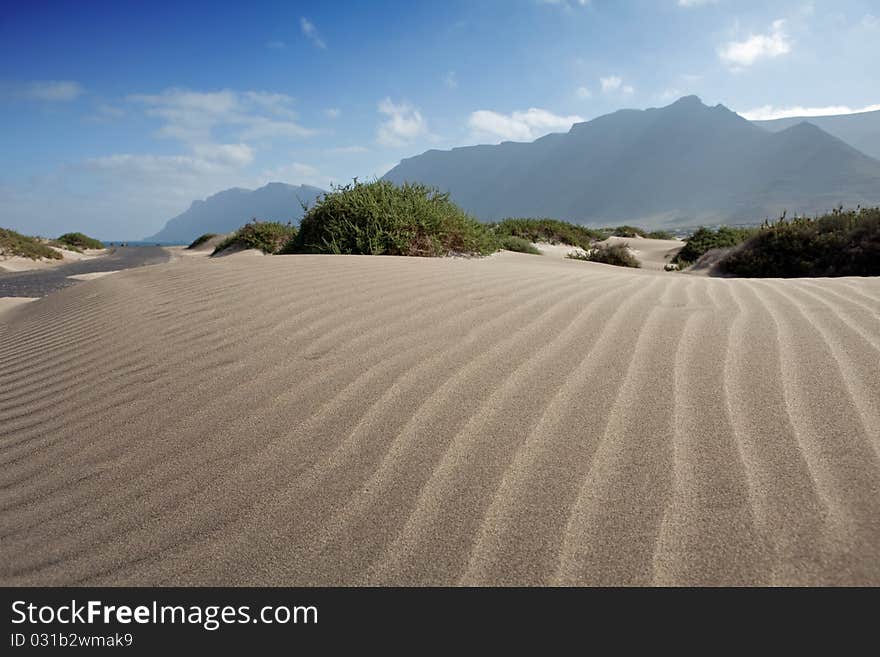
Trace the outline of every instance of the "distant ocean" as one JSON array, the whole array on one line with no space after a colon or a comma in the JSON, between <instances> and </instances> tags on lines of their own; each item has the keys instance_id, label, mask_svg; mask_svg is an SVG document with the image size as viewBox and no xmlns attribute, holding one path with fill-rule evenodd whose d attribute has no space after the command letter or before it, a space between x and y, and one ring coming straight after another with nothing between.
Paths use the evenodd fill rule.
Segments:
<instances>
[{"instance_id":1,"label":"distant ocean","mask_svg":"<svg viewBox=\"0 0 880 657\"><path fill-rule=\"evenodd\" d=\"M144 241L128 240L115 240L113 241L101 240L105 246L119 246L123 244L134 247L137 246L187 246L189 243L171 242Z\"/></svg>"}]
</instances>

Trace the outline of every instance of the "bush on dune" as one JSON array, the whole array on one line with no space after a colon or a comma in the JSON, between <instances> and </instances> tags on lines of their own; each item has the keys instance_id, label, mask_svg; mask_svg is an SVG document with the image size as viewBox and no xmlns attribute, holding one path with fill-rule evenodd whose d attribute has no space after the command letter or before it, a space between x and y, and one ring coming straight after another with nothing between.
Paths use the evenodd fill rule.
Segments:
<instances>
[{"instance_id":1,"label":"bush on dune","mask_svg":"<svg viewBox=\"0 0 880 657\"><path fill-rule=\"evenodd\" d=\"M674 240L675 236L671 232L662 230L658 230L654 231L651 231L645 234L644 236L649 239L668 240Z\"/></svg>"},{"instance_id":2,"label":"bush on dune","mask_svg":"<svg viewBox=\"0 0 880 657\"><path fill-rule=\"evenodd\" d=\"M645 237L647 232L634 226L624 225L611 229L611 235L617 237L626 237L630 238L637 237Z\"/></svg>"},{"instance_id":3,"label":"bush on dune","mask_svg":"<svg viewBox=\"0 0 880 657\"><path fill-rule=\"evenodd\" d=\"M321 197L313 207L306 209L297 235L284 246L282 253L317 253L416 256L485 255L499 250L498 240L487 228L450 201L449 195L422 184L406 183L399 186L383 179L365 183L355 180L352 184L335 187Z\"/></svg>"},{"instance_id":4,"label":"bush on dune","mask_svg":"<svg viewBox=\"0 0 880 657\"><path fill-rule=\"evenodd\" d=\"M541 251L536 248L532 242L520 237L507 235L501 238L501 248L505 250L536 255L541 255Z\"/></svg>"},{"instance_id":5,"label":"bush on dune","mask_svg":"<svg viewBox=\"0 0 880 657\"><path fill-rule=\"evenodd\" d=\"M598 245L583 252L575 252L568 255L568 258L626 267L640 268L641 264L632 254L625 244L621 243L605 244Z\"/></svg>"},{"instance_id":6,"label":"bush on dune","mask_svg":"<svg viewBox=\"0 0 880 657\"><path fill-rule=\"evenodd\" d=\"M553 244L567 244L589 250L594 241L606 238L605 233L584 226L558 220L545 218L509 218L494 224L489 225L490 230L501 239L508 237L517 237L530 242L547 242Z\"/></svg>"},{"instance_id":7,"label":"bush on dune","mask_svg":"<svg viewBox=\"0 0 880 657\"><path fill-rule=\"evenodd\" d=\"M682 269L695 262L710 249L732 247L740 244L756 233L757 229L753 228L738 228L722 226L715 230L709 228L701 227L685 240L685 245L671 261Z\"/></svg>"},{"instance_id":8,"label":"bush on dune","mask_svg":"<svg viewBox=\"0 0 880 657\"><path fill-rule=\"evenodd\" d=\"M27 236L10 229L0 228L0 255L5 256L13 256L24 257L36 260L41 258L58 259L62 259L62 255L57 251L53 249L39 238Z\"/></svg>"},{"instance_id":9,"label":"bush on dune","mask_svg":"<svg viewBox=\"0 0 880 657\"><path fill-rule=\"evenodd\" d=\"M729 254L719 262L719 269L724 273L746 277L814 277L837 276L880 276L880 208L845 210L841 208L817 218L797 218L786 221L784 217L774 224L766 223L740 248Z\"/></svg>"},{"instance_id":10,"label":"bush on dune","mask_svg":"<svg viewBox=\"0 0 880 657\"><path fill-rule=\"evenodd\" d=\"M200 246L209 240L217 236L217 234L213 233L205 233L194 240L186 249L194 249Z\"/></svg>"},{"instance_id":11,"label":"bush on dune","mask_svg":"<svg viewBox=\"0 0 880 657\"><path fill-rule=\"evenodd\" d=\"M212 254L215 255L229 248L248 249L258 249L267 254L274 254L279 252L281 248L297 234L296 228L289 223L284 223L268 221L259 221L254 219L217 245Z\"/></svg>"},{"instance_id":12,"label":"bush on dune","mask_svg":"<svg viewBox=\"0 0 880 657\"><path fill-rule=\"evenodd\" d=\"M61 235L53 242L61 247L70 248L79 251L86 249L103 249L104 245L101 241L90 237L80 232L71 232Z\"/></svg>"}]
</instances>

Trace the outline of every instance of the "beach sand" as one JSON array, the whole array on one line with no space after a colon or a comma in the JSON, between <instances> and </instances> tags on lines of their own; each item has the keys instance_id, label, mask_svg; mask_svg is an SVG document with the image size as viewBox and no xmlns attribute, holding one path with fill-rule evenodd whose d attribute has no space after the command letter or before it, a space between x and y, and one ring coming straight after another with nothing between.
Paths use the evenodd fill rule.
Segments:
<instances>
[{"instance_id":1,"label":"beach sand","mask_svg":"<svg viewBox=\"0 0 880 657\"><path fill-rule=\"evenodd\" d=\"M0 318L0 583L7 585L308 585L316 584L623 585L880 584L880 279L734 280L620 268L566 259L506 253L486 259L311 256L188 258L92 280L3 312Z\"/></svg>"},{"instance_id":2,"label":"beach sand","mask_svg":"<svg viewBox=\"0 0 880 657\"><path fill-rule=\"evenodd\" d=\"M108 253L108 249L87 249L81 252L50 246L53 250L61 254L63 258L55 260L46 258L34 259L17 256L0 256L0 273L7 272L16 272L36 270L50 268L99 257Z\"/></svg>"},{"instance_id":3,"label":"beach sand","mask_svg":"<svg viewBox=\"0 0 880 657\"><path fill-rule=\"evenodd\" d=\"M32 297L0 297L0 314L7 310L29 302L34 301L38 298Z\"/></svg>"}]
</instances>

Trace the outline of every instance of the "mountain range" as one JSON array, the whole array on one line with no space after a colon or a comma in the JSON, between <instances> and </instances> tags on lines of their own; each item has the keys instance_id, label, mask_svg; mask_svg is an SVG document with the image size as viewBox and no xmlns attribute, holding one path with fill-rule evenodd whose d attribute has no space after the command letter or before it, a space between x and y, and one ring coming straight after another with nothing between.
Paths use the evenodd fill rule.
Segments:
<instances>
[{"instance_id":1,"label":"mountain range","mask_svg":"<svg viewBox=\"0 0 880 657\"><path fill-rule=\"evenodd\" d=\"M687 96L666 107L646 110L622 110L573 126L568 133L550 134L529 143L506 143L455 148L449 151L431 150L403 161L384 176L395 183L422 182L450 192L453 200L484 221L511 216L546 216L587 224L606 224L624 221L654 227L711 223L750 223L782 214L821 212L839 205L880 204L880 163L812 123L799 122L776 131L753 124L722 105L707 107L695 96Z\"/></svg>"},{"instance_id":2,"label":"mountain range","mask_svg":"<svg viewBox=\"0 0 880 657\"><path fill-rule=\"evenodd\" d=\"M430 151L404 160L384 176L394 182L423 182L449 192L456 202L482 220L494 220L509 216L546 216L587 224L636 223L648 227L692 226L701 223L753 223L782 214L823 212L838 205L880 204L880 137L880 111L837 116L748 121L720 104L710 108L694 96L685 97L666 107L643 110L621 110L574 126L566 133L552 133L529 143L509 142ZM188 242L204 232L231 232L253 217L267 220L298 221L301 217L301 201L311 205L323 191L315 187L272 183L256 190L234 188L193 203L187 211L171 219L150 241Z\"/></svg>"},{"instance_id":3,"label":"mountain range","mask_svg":"<svg viewBox=\"0 0 880 657\"><path fill-rule=\"evenodd\" d=\"M876 159L880 159L880 110L864 112L842 115L786 118L762 121L753 121L757 125L774 132L786 129L800 122L810 122L830 134L853 146L864 153Z\"/></svg>"},{"instance_id":4,"label":"mountain range","mask_svg":"<svg viewBox=\"0 0 880 657\"><path fill-rule=\"evenodd\" d=\"M273 182L255 190L232 188L213 195L204 200L197 200L183 213L169 220L159 232L144 241L187 243L205 233L223 233L235 230L251 219L297 222L302 216L302 202L311 205L324 190L306 185L296 186L277 182Z\"/></svg>"}]
</instances>

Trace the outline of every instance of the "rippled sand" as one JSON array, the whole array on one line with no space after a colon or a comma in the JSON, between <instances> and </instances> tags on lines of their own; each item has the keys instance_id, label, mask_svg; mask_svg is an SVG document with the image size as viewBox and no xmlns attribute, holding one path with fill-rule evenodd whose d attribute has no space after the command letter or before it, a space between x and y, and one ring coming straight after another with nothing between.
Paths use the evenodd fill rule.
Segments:
<instances>
[{"instance_id":1,"label":"rippled sand","mask_svg":"<svg viewBox=\"0 0 880 657\"><path fill-rule=\"evenodd\" d=\"M0 584L407 584L880 584L880 279L729 280L621 268L556 258L507 253L477 260L326 256L204 259L191 257L86 282L0 314Z\"/></svg>"}]
</instances>

